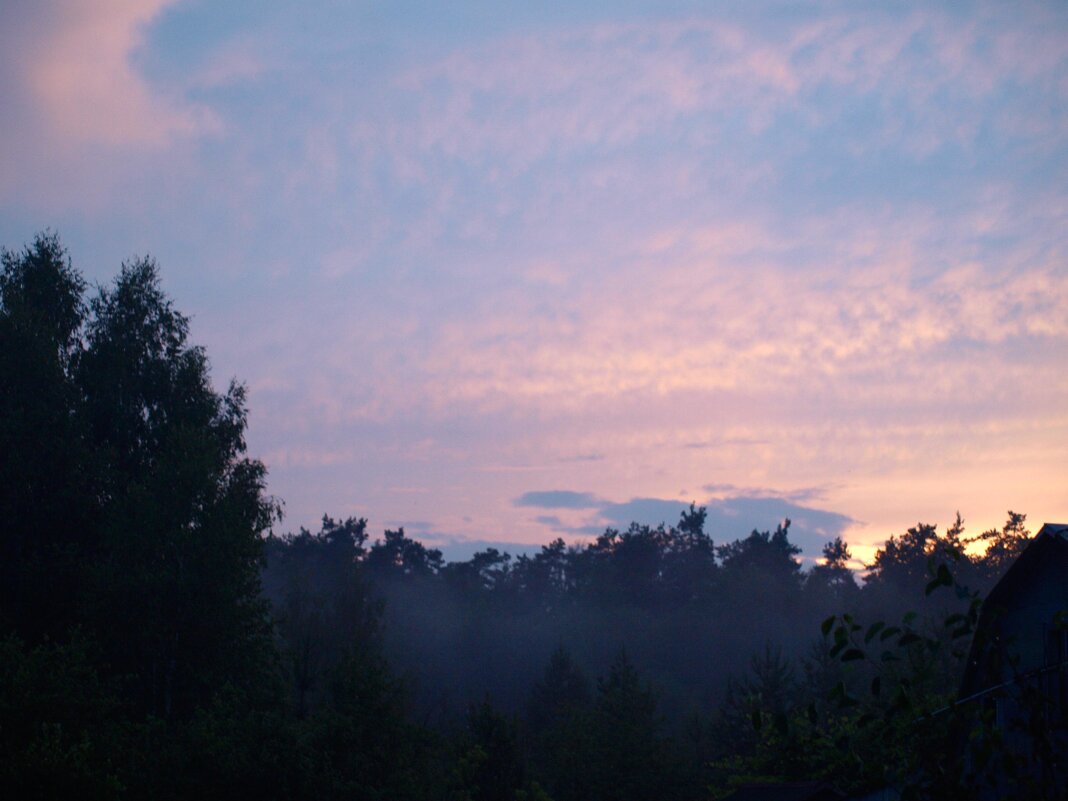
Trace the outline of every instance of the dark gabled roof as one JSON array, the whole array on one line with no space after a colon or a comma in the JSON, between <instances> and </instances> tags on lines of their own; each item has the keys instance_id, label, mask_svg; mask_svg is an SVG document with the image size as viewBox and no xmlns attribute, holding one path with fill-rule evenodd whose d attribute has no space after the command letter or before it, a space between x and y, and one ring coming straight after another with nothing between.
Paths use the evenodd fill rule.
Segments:
<instances>
[{"instance_id":1,"label":"dark gabled roof","mask_svg":"<svg viewBox=\"0 0 1068 801\"><path fill-rule=\"evenodd\" d=\"M1021 585L1028 583L1037 571L1047 569L1051 561L1068 567L1068 524L1054 524L1046 523L1024 549L989 594L984 604L984 614L988 608L1004 607L1015 594Z\"/></svg>"},{"instance_id":2,"label":"dark gabled roof","mask_svg":"<svg viewBox=\"0 0 1068 801\"><path fill-rule=\"evenodd\" d=\"M993 677L984 674L986 670L984 651L991 646L991 631L1000 615L1010 608L1021 589L1030 585L1039 573L1050 570L1059 571L1068 579L1068 524L1056 524L1046 523L1028 544L991 591L983 603L965 670L959 697L965 699L987 690Z\"/></svg>"},{"instance_id":3,"label":"dark gabled roof","mask_svg":"<svg viewBox=\"0 0 1068 801\"><path fill-rule=\"evenodd\" d=\"M1058 523L1045 523L1036 536L1036 538L1044 536L1058 536L1062 538L1068 539L1068 524Z\"/></svg>"}]
</instances>

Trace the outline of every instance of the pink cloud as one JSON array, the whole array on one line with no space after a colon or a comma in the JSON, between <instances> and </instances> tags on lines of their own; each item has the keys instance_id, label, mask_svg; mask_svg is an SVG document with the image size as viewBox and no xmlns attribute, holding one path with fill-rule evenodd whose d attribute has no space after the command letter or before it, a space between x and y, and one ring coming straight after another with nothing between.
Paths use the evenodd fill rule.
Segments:
<instances>
[{"instance_id":1,"label":"pink cloud","mask_svg":"<svg viewBox=\"0 0 1068 801\"><path fill-rule=\"evenodd\" d=\"M717 238L699 231L690 240L691 252L667 257L658 253L628 269L618 269L595 286L554 301L552 318L539 314L537 299L525 301L520 292L502 304L498 296L490 302L508 311L495 313L491 310L446 324L422 367L439 403L516 404L567 408L637 392L655 396L688 391L710 392L768 388L823 376L847 383L871 382L870 367L879 363L887 371L876 386L893 394L902 372L947 359L939 369L942 376L957 376L957 391L967 392L967 372L937 350L954 340L992 347L1012 338L1038 336L1068 340L1068 277L1054 266L1005 272L965 263L920 286L912 280L923 256L898 253L904 230L876 223L868 228L848 216L824 233L827 264L801 272L787 266L790 243L773 230L747 224L752 236L747 247L734 235ZM738 266L732 253L766 251L764 266ZM872 263L857 268L851 255L859 249Z\"/></svg>"},{"instance_id":2,"label":"pink cloud","mask_svg":"<svg viewBox=\"0 0 1068 801\"><path fill-rule=\"evenodd\" d=\"M449 156L507 151L509 165L522 169L563 143L567 148L594 145L605 148L619 147L669 119L727 105L758 112L763 105L780 103L798 88L784 54L741 29L718 22L695 20L684 23L610 25L531 36L515 36L470 50L457 52L438 62L413 67L397 79L398 90L432 98L421 111L420 125L414 129L390 129L389 140L394 143L409 140L421 150L437 149ZM490 104L488 118L480 106Z\"/></svg>"},{"instance_id":3,"label":"pink cloud","mask_svg":"<svg viewBox=\"0 0 1068 801\"><path fill-rule=\"evenodd\" d=\"M828 483L828 505L869 522L880 538L892 513L863 493L909 496L945 521L957 502L970 515L996 478L1010 503L1049 496L1065 470L1047 456L1066 429L1057 401L1068 388L1068 280L1064 268L1066 207L1058 190L1043 197L1022 179L962 179L960 199L873 199L845 188L795 212L776 195L791 168L819 173L836 154L798 155L826 129L842 137L843 162L888 149L907 158L928 156L947 142L967 152L983 129L1014 133L1019 147L1064 148L1065 50L1058 25L1001 25L989 7L967 23L933 10L898 18L873 10L778 33L707 19L585 26L482 42L352 87L353 65L335 60L321 73L271 63L271 85L257 84L255 121L227 118L216 163L195 162L195 196L224 197L203 211L167 199L168 183L131 180L130 207L161 191L160 217L202 232L197 268L249 279L252 297L197 321L217 365L251 380L252 442L266 454L284 498L303 493L313 519L343 496L400 518L396 486L420 487L440 525L489 537L515 518L507 504L539 474L610 497L674 497L679 487L714 481L782 488ZM72 173L88 188L166 162L212 125L212 116L181 95L226 86L228 97L265 73L264 38L233 41L166 95L135 69L148 29L167 4L143 3L25 5L0 34L20 96L0 139L32 157L6 159L0 189L35 190L35 170L74 206L92 211L107 205L70 189ZM1010 96L1002 109L985 98L1015 84L1042 90L1043 110ZM323 115L278 117L273 137L256 128L296 96ZM871 130L849 123L850 104L860 100L883 112ZM545 531L519 522L509 535L540 539ZM774 141L750 150L748 140L769 130ZM473 508L481 511L477 526L462 521Z\"/></svg>"},{"instance_id":4,"label":"pink cloud","mask_svg":"<svg viewBox=\"0 0 1068 801\"><path fill-rule=\"evenodd\" d=\"M411 67L395 80L397 92L420 98L417 123L363 127L356 139L392 155L412 181L435 180L425 166L411 163L410 153L431 151L455 159L492 159L502 174L521 173L546 156L596 146L604 154L680 120L712 112L740 114L753 131L762 130L781 112L801 110L812 117L836 112L833 106L818 111L805 100L821 87L832 86L902 105L910 111L908 120L889 112L876 141L857 140L855 148L901 144L917 155L929 154L947 141L968 144L977 136L987 109L939 100L941 92L975 100L1012 81L1033 83L1049 81L1064 71L1067 57L1058 27L1033 20L1025 26L1006 26L989 7L968 25L941 11L918 11L901 18L876 10L867 15L839 15L804 25L779 38L712 19L603 25L514 36L454 52L444 59ZM1040 115L1013 102L1002 124L1051 136L1063 127L1063 115ZM703 134L714 147L715 125L706 125Z\"/></svg>"},{"instance_id":5,"label":"pink cloud","mask_svg":"<svg viewBox=\"0 0 1068 801\"><path fill-rule=\"evenodd\" d=\"M211 123L205 111L156 95L131 64L133 54L143 44L145 28L174 0L112 0L92 3L69 0L50 3L26 4L14 11L3 43L17 62L24 89L54 136L67 143L93 142L108 145L162 146L174 137L195 133Z\"/></svg>"},{"instance_id":6,"label":"pink cloud","mask_svg":"<svg viewBox=\"0 0 1068 801\"><path fill-rule=\"evenodd\" d=\"M199 136L220 131L217 118L209 109L151 85L135 66L140 49L147 46L146 31L171 2L164 0L51 0L47 2L0 4L0 89L5 95L5 124L0 131L0 148L8 155L0 172L0 202L15 202L25 212L34 212L46 220L65 210L90 217L105 215L121 206L125 213L140 213L146 198L159 196L164 174L169 184L179 185L192 170L189 147ZM146 180L156 182L150 193L139 183Z\"/></svg>"}]
</instances>

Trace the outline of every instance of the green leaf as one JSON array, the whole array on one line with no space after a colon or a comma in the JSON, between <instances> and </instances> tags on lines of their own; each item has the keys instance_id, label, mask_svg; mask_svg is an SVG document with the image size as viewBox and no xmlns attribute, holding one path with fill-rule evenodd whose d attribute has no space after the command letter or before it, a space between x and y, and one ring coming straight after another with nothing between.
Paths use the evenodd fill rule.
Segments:
<instances>
[{"instance_id":1,"label":"green leaf","mask_svg":"<svg viewBox=\"0 0 1068 801\"><path fill-rule=\"evenodd\" d=\"M870 626L864 638L865 645L866 644L870 643L873 638L886 626L882 621L877 621Z\"/></svg>"},{"instance_id":2,"label":"green leaf","mask_svg":"<svg viewBox=\"0 0 1068 801\"><path fill-rule=\"evenodd\" d=\"M827 696L829 700L837 703L840 708L858 705L858 701L847 693L843 682L839 681L832 689Z\"/></svg>"},{"instance_id":3,"label":"green leaf","mask_svg":"<svg viewBox=\"0 0 1068 801\"><path fill-rule=\"evenodd\" d=\"M841 660L842 662L853 661L863 659L865 655L864 652L857 648L851 648L842 655Z\"/></svg>"},{"instance_id":4,"label":"green leaf","mask_svg":"<svg viewBox=\"0 0 1068 801\"><path fill-rule=\"evenodd\" d=\"M898 646L903 647L921 641L921 637L913 632L906 632L898 639Z\"/></svg>"},{"instance_id":5,"label":"green leaf","mask_svg":"<svg viewBox=\"0 0 1068 801\"><path fill-rule=\"evenodd\" d=\"M926 586L925 594L929 595L937 588L943 586L952 586L953 581L952 576L948 568L945 564L940 564L938 568L935 576Z\"/></svg>"},{"instance_id":6,"label":"green leaf","mask_svg":"<svg viewBox=\"0 0 1068 801\"><path fill-rule=\"evenodd\" d=\"M880 695L881 689L881 677L877 675L872 679L871 686L871 692L872 696L877 697Z\"/></svg>"},{"instance_id":7,"label":"green leaf","mask_svg":"<svg viewBox=\"0 0 1068 801\"><path fill-rule=\"evenodd\" d=\"M880 641L885 641L896 634L897 634L902 630L898 627L894 626L890 626L882 631L880 637Z\"/></svg>"},{"instance_id":8,"label":"green leaf","mask_svg":"<svg viewBox=\"0 0 1068 801\"><path fill-rule=\"evenodd\" d=\"M821 631L822 635L826 637L828 635L832 628L836 619L836 616L830 616L823 621L821 625Z\"/></svg>"}]
</instances>

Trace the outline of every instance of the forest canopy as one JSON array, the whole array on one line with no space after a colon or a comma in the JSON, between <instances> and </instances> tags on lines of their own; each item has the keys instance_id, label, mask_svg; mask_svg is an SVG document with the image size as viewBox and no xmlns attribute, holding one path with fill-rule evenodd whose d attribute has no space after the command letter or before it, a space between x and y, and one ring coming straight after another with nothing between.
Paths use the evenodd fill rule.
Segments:
<instances>
[{"instance_id":1,"label":"forest canopy","mask_svg":"<svg viewBox=\"0 0 1068 801\"><path fill-rule=\"evenodd\" d=\"M191 343L189 321L162 291L157 264L147 257L126 262L112 283L91 292L54 234L41 234L23 251L3 253L0 285L0 789L10 798L212 798L699 799L726 792L745 777L829 781L844 793L890 785L939 788L910 742L917 732L891 714L883 728L865 728L864 716L884 713L876 683L908 680L918 694L911 711L934 709L952 700L961 667L960 637L937 627L949 615L966 617L1029 540L1025 516L1011 511L1004 527L969 539L960 516L943 534L924 522L887 540L859 583L843 540L828 541L819 565L803 571L786 519L773 531L753 531L717 544L705 529L706 511L692 504L677 521L607 530L588 544L547 543L536 555L515 557L492 548L455 563L396 529L372 539L365 519L323 517L320 530L280 533L280 503L267 493L266 467L246 454L247 397L241 383L215 390L204 350ZM908 658L913 674L862 674L850 666L855 620L890 621L907 618L886 653ZM872 696L862 704L856 687L862 678ZM891 756L866 760L879 747ZM946 736L935 724L924 736Z\"/></svg>"}]
</instances>

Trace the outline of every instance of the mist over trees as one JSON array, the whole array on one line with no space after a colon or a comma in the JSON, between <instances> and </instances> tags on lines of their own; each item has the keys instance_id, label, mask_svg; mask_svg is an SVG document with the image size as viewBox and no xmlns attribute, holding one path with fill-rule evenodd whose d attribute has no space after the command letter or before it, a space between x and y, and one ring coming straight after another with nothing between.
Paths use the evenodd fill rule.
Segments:
<instances>
[{"instance_id":1,"label":"mist over trees","mask_svg":"<svg viewBox=\"0 0 1068 801\"><path fill-rule=\"evenodd\" d=\"M1011 512L1004 527L969 539L959 517L944 533L922 523L888 539L858 584L844 541L827 542L820 565L803 571L786 520L775 531L707 532L705 510L692 505L677 521L607 530L588 544L547 543L536 555L514 557L491 548L452 564L399 529L372 539L365 520L323 517L320 530L280 534L280 504L267 493L265 467L245 453L246 396L240 383L214 390L205 352L189 342L189 323L160 289L158 269L149 258L128 262L110 285L91 292L54 235L44 234L21 252L3 252L0 292L0 792L11 798L620 799L705 799L748 777L827 780L845 792L892 785L941 798L947 781L931 761L958 721L930 714L953 699L979 599L1030 540L1025 516ZM883 662L865 660L873 644L884 646Z\"/></svg>"}]
</instances>

